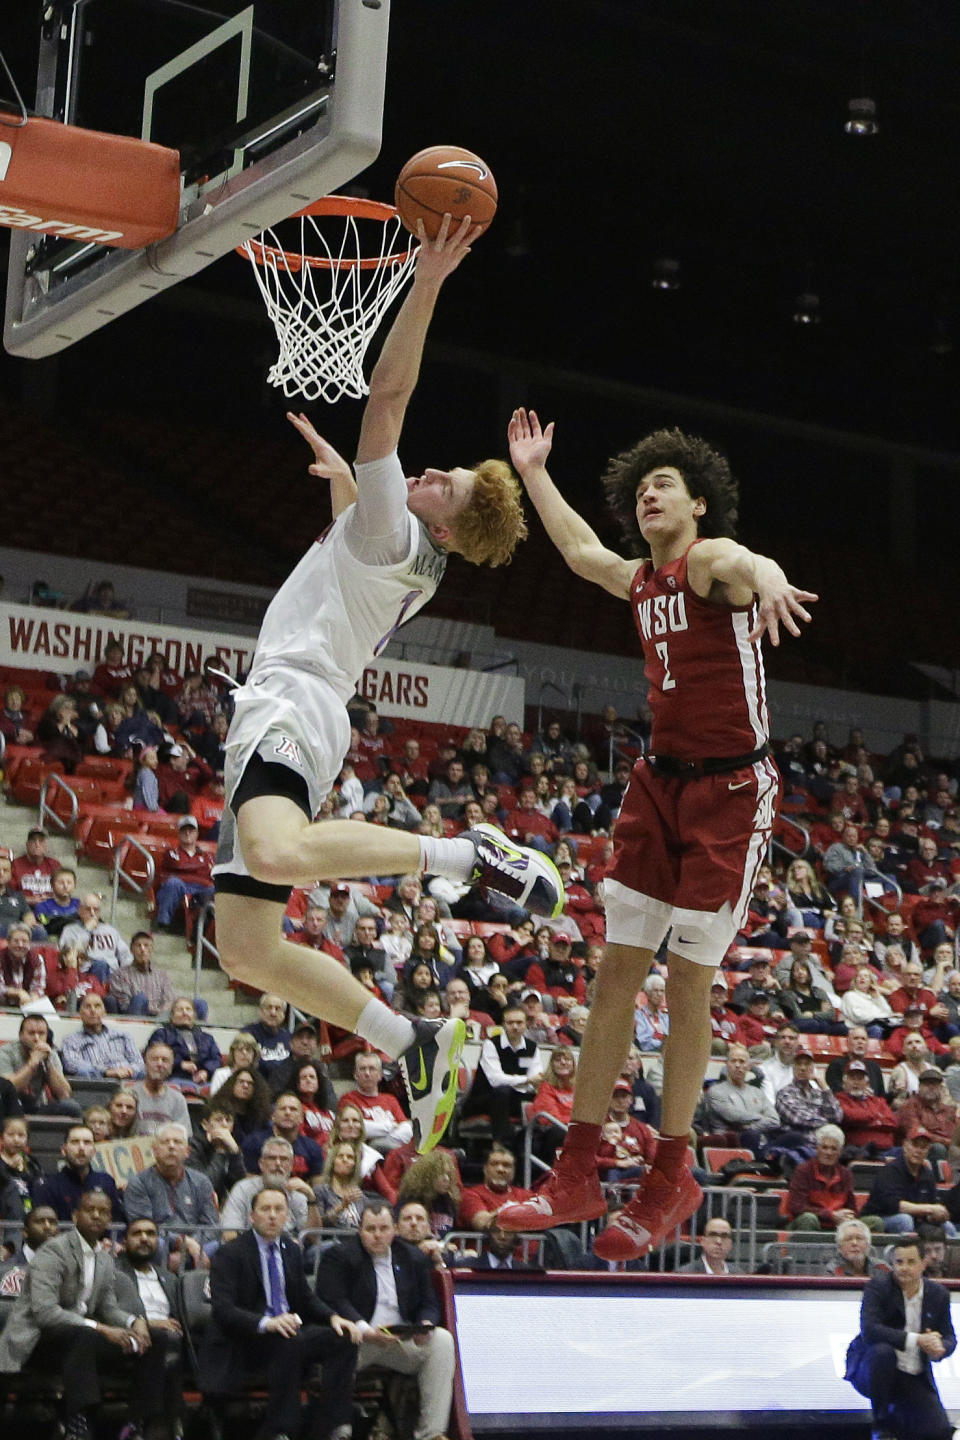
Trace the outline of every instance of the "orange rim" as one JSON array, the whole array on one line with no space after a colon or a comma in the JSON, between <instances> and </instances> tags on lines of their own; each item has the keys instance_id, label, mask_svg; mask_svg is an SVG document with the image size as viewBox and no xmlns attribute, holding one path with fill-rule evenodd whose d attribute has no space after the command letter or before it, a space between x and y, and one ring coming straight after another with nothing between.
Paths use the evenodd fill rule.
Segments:
<instances>
[{"instance_id":1,"label":"orange rim","mask_svg":"<svg viewBox=\"0 0 960 1440\"><path fill-rule=\"evenodd\" d=\"M406 251L384 256L331 259L325 256L306 255L263 244L257 240L251 239L246 246L235 247L238 254L262 266L270 262L291 272L297 272L304 266L329 270L352 269L374 270L386 265L401 264L410 257L419 242L411 236L411 243ZM330 195L316 200L289 218L294 219L306 216L348 216L387 223L399 214L395 207L385 203L350 196Z\"/></svg>"}]
</instances>

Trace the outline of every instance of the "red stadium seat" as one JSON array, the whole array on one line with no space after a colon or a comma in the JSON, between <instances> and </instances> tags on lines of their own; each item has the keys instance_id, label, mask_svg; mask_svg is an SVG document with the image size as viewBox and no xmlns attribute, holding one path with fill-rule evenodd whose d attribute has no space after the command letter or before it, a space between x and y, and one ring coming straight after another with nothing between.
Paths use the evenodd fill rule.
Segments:
<instances>
[{"instance_id":1,"label":"red stadium seat","mask_svg":"<svg viewBox=\"0 0 960 1440\"><path fill-rule=\"evenodd\" d=\"M89 756L80 763L75 773L79 776L101 777L110 780L125 780L133 771L133 760L110 756Z\"/></svg>"},{"instance_id":2,"label":"red stadium seat","mask_svg":"<svg viewBox=\"0 0 960 1440\"><path fill-rule=\"evenodd\" d=\"M59 762L51 763L41 759L25 759L18 768L10 787L12 796L17 803L32 807L38 807L44 780L49 773L64 775L64 766Z\"/></svg>"}]
</instances>

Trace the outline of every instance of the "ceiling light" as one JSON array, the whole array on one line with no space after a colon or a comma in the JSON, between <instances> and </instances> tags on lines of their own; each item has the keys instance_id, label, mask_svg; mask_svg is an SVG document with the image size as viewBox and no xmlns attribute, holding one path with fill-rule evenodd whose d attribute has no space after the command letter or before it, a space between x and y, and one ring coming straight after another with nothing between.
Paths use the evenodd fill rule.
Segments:
<instances>
[{"instance_id":1,"label":"ceiling light","mask_svg":"<svg viewBox=\"0 0 960 1440\"><path fill-rule=\"evenodd\" d=\"M666 292L675 291L680 288L680 263L677 259L665 257L658 259L654 262L650 285L653 289Z\"/></svg>"},{"instance_id":2,"label":"ceiling light","mask_svg":"<svg viewBox=\"0 0 960 1440\"><path fill-rule=\"evenodd\" d=\"M803 326L810 326L819 324L821 320L820 301L819 295L811 291L805 291L796 297L793 318L795 324Z\"/></svg>"},{"instance_id":3,"label":"ceiling light","mask_svg":"<svg viewBox=\"0 0 960 1440\"><path fill-rule=\"evenodd\" d=\"M844 126L845 132L850 135L858 137L875 136L880 128L876 116L876 104L873 99L865 97L851 99L848 103L848 116Z\"/></svg>"}]
</instances>

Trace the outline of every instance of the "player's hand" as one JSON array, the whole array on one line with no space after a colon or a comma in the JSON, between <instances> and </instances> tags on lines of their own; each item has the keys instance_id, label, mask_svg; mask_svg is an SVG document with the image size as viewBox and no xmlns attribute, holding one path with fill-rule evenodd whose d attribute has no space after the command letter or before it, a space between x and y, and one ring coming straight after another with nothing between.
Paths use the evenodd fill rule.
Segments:
<instances>
[{"instance_id":1,"label":"player's hand","mask_svg":"<svg viewBox=\"0 0 960 1440\"><path fill-rule=\"evenodd\" d=\"M453 221L449 214L445 214L436 237L432 240L427 238L422 220L417 220L417 234L421 244L416 263L415 279L441 283L455 270L470 251L471 244L482 234L485 227L472 225L470 216L465 216L460 222Z\"/></svg>"},{"instance_id":2,"label":"player's hand","mask_svg":"<svg viewBox=\"0 0 960 1440\"><path fill-rule=\"evenodd\" d=\"M543 468L551 451L555 422L550 422L544 431L535 411L528 412L522 407L514 411L508 426L508 439L512 464L522 479L526 472Z\"/></svg>"},{"instance_id":3,"label":"player's hand","mask_svg":"<svg viewBox=\"0 0 960 1440\"><path fill-rule=\"evenodd\" d=\"M751 642L759 640L764 633L768 634L772 645L778 646L780 642L779 628L781 624L794 637L801 635L795 616L809 624L812 618L802 602L816 602L819 597L816 593L801 590L790 584L778 566L771 566L769 575L765 575L757 589L759 601L759 611L757 621L748 638Z\"/></svg>"},{"instance_id":4,"label":"player's hand","mask_svg":"<svg viewBox=\"0 0 960 1440\"><path fill-rule=\"evenodd\" d=\"M308 467L309 473L320 478L332 479L338 477L353 478L351 467L329 443L319 435L309 418L304 413L296 414L287 411L287 418L294 427L310 446L314 455L314 463Z\"/></svg>"}]
</instances>

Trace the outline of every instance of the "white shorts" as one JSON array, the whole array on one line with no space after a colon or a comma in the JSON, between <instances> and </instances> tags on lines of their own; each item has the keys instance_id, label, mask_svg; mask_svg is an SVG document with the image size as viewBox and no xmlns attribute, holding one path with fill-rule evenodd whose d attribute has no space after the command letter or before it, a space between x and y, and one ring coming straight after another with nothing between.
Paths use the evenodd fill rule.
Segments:
<instances>
[{"instance_id":1,"label":"white shorts","mask_svg":"<svg viewBox=\"0 0 960 1440\"><path fill-rule=\"evenodd\" d=\"M236 692L234 716L227 736L225 768L225 804L213 877L236 876L252 879L243 858L232 801L245 771L255 754L268 764L282 764L305 783L310 816L315 816L340 773L350 738L350 722L344 703L325 681L301 671L279 668L256 678Z\"/></svg>"}]
</instances>

